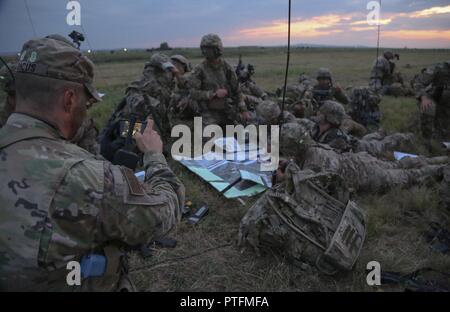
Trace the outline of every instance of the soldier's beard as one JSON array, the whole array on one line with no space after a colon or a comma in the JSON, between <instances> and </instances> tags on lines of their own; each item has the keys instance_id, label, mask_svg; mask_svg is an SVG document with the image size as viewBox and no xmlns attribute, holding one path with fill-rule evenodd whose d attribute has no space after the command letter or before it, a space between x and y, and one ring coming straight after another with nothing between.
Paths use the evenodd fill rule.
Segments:
<instances>
[{"instance_id":1,"label":"soldier's beard","mask_svg":"<svg viewBox=\"0 0 450 312\"><path fill-rule=\"evenodd\" d=\"M75 136L80 129L87 112L86 106L83 101L83 103L78 103L78 104L72 113L72 118L70 121L70 134L68 138L66 139L70 140L75 137Z\"/></svg>"}]
</instances>

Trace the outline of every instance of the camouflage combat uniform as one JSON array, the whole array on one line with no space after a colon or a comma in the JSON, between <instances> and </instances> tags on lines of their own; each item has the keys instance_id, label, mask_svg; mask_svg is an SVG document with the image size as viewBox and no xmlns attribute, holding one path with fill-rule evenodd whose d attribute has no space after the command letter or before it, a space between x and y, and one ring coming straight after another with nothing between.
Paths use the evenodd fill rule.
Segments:
<instances>
[{"instance_id":1,"label":"camouflage combat uniform","mask_svg":"<svg viewBox=\"0 0 450 312\"><path fill-rule=\"evenodd\" d=\"M232 66L221 57L223 49L222 43L219 37L213 34L209 34L202 37L201 47L214 47L217 51L218 62L215 64L206 59L194 68L192 73L189 77L189 85L191 88L191 98L199 103L204 125L215 124L223 127L228 124L240 123L238 114L247 110L242 98L242 94L239 88L238 80L235 71ZM219 89L226 89L228 92L228 96L222 99L214 97L215 93Z\"/></svg>"},{"instance_id":2,"label":"camouflage combat uniform","mask_svg":"<svg viewBox=\"0 0 450 312\"><path fill-rule=\"evenodd\" d=\"M119 113L119 118L129 120L132 116L139 121L145 121L147 117L152 116L159 129L157 130L165 141L170 134L169 121L167 117L168 113L168 109L171 99L172 93L175 87L174 75L167 70L172 66L169 59L166 55L157 53L152 56L150 62L146 63L144 69L143 73L140 79L133 82L127 87L125 98L126 104Z\"/></svg>"},{"instance_id":3,"label":"camouflage combat uniform","mask_svg":"<svg viewBox=\"0 0 450 312\"><path fill-rule=\"evenodd\" d=\"M442 165L424 165L419 168L410 168L407 162L399 162L383 161L376 158L365 152L357 153L339 153L330 147L313 142L308 133L305 129L297 124L291 123L283 125L282 134L280 138L280 150L286 156L296 157L298 163L303 170L311 169L317 172L328 171L335 173L344 179L349 187L358 192L367 192L374 193L386 191L395 187L401 187L405 188L415 185L438 180L442 177Z\"/></svg>"},{"instance_id":4,"label":"camouflage combat uniform","mask_svg":"<svg viewBox=\"0 0 450 312\"><path fill-rule=\"evenodd\" d=\"M450 140L450 61L434 65L422 70L421 74L417 75L411 83L419 100L423 95L433 100L433 103L431 107L425 111L421 111L421 128L423 136L428 139L434 136L438 139L446 140Z\"/></svg>"},{"instance_id":5,"label":"camouflage combat uniform","mask_svg":"<svg viewBox=\"0 0 450 312\"><path fill-rule=\"evenodd\" d=\"M241 91L244 101L249 111L255 111L256 107L265 100L267 100L268 96L267 93L252 80L252 76L254 73L254 67L249 63L246 68L245 66L241 64L237 66L236 72L239 83L239 87Z\"/></svg>"},{"instance_id":6,"label":"camouflage combat uniform","mask_svg":"<svg viewBox=\"0 0 450 312\"><path fill-rule=\"evenodd\" d=\"M376 92L367 87L358 87L353 89L350 98L350 110L349 114L352 119L366 128L370 131L378 129L382 116L379 106L381 99L380 95Z\"/></svg>"},{"instance_id":7,"label":"camouflage combat uniform","mask_svg":"<svg viewBox=\"0 0 450 312\"><path fill-rule=\"evenodd\" d=\"M149 152L144 155L145 172L145 183L138 182L132 171L111 164L64 140L57 129L45 122L25 114L13 113L0 131L0 170L3 181L0 185L0 290L99 290L103 291L129 289L126 260L122 250L148 243L170 230L180 217L180 211L184 198L184 187L168 167L162 154ZM39 56L23 62L22 71L23 75L43 64L51 70L41 76L83 83L94 98L99 99L98 93L92 86L93 64L77 50L49 39L36 39L25 43L22 54L27 58L34 54ZM105 255L107 259L106 271L101 277L83 278L81 286L67 286L66 276L70 272L65 268L69 261L80 261L82 257L93 254Z\"/></svg>"},{"instance_id":8,"label":"camouflage combat uniform","mask_svg":"<svg viewBox=\"0 0 450 312\"><path fill-rule=\"evenodd\" d=\"M372 68L371 73L369 85L372 90L379 92L383 95L387 93L390 85L394 82L393 76L395 65L394 60L393 62L394 57L393 53L389 51L385 51L384 55L378 57L375 61Z\"/></svg>"},{"instance_id":9,"label":"camouflage combat uniform","mask_svg":"<svg viewBox=\"0 0 450 312\"><path fill-rule=\"evenodd\" d=\"M86 116L86 117L79 129L77 133L71 141L73 143L85 149L93 154L100 154L100 146L98 142L98 136L99 132L92 117ZM15 90L13 81L9 72L6 72L7 68L2 68L0 72L0 76L3 76L7 78L3 85L5 91L8 96L4 104L4 107L0 107L0 128L6 124L8 118L15 111ZM54 34L46 37L48 38L58 40L73 46L71 42L62 36ZM10 69L14 72L17 66L16 64L9 64Z\"/></svg>"},{"instance_id":10,"label":"camouflage combat uniform","mask_svg":"<svg viewBox=\"0 0 450 312\"><path fill-rule=\"evenodd\" d=\"M285 106L286 110L293 114L296 118L306 118L313 115L315 102L313 100L312 92L310 92L311 88L313 87L313 83L309 77L305 74L301 74L298 79L298 83L286 85L286 89ZM283 87L277 89L276 93L279 98L278 101L281 106L282 101L283 91Z\"/></svg>"}]
</instances>

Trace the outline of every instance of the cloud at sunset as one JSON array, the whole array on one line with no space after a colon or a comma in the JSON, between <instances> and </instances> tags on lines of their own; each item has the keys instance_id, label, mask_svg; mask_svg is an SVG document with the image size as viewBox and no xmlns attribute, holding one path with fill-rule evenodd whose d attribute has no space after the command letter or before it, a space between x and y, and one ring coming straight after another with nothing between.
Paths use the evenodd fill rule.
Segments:
<instances>
[{"instance_id":1,"label":"cloud at sunset","mask_svg":"<svg viewBox=\"0 0 450 312\"><path fill-rule=\"evenodd\" d=\"M86 32L93 49L138 48L158 47L161 42L168 42L171 46L186 47L198 47L201 37L207 33L216 33L221 36L226 46L257 45L285 45L287 37L287 18L288 0L190 0L186 1L174 0L142 0L126 1L120 0L100 1L79 0L82 4L82 18L83 28L75 27L77 31ZM292 43L302 43L347 46L375 46L377 41L377 26L368 26L367 21L367 5L370 0L294 0L292 4ZM439 48L450 48L450 4L448 0L393 0L382 2L381 21L381 43L383 47ZM32 23L26 13L27 9L23 1L11 0L0 0L0 37L2 41L0 52L19 52L23 43L34 35L32 21L38 37L53 33L68 34L74 29L66 24L66 1L58 0L50 0L28 1Z\"/></svg>"},{"instance_id":2,"label":"cloud at sunset","mask_svg":"<svg viewBox=\"0 0 450 312\"><path fill-rule=\"evenodd\" d=\"M314 16L307 18L296 18L291 24L291 34L293 41L302 42L327 44L325 40L333 38L328 44L333 45L373 45L377 26L368 25L366 15L359 12L338 14L337 13ZM421 28L417 21L423 22L439 16L450 19L450 5L448 6L439 6L407 13L401 13L382 12L380 23L382 27L382 36L385 45L402 47L409 44L416 45L421 48L431 44L437 47L450 48L450 22L445 23L439 27L431 27ZM237 34L228 37L229 41L269 42L278 39L280 43L286 39L287 29L287 21L275 20L258 26L239 29ZM363 32L368 36L360 37Z\"/></svg>"}]
</instances>

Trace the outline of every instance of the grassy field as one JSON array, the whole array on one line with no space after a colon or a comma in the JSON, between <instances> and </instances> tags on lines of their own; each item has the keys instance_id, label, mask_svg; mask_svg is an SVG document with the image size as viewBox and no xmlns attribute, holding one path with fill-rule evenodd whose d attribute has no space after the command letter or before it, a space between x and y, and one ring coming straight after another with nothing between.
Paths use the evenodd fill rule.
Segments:
<instances>
[{"instance_id":1,"label":"grassy field","mask_svg":"<svg viewBox=\"0 0 450 312\"><path fill-rule=\"evenodd\" d=\"M368 235L359 260L352 271L332 277L320 275L312 270L300 270L278 255L271 254L260 257L252 253L239 251L235 245L240 220L255 199L245 199L246 206L234 200L227 200L171 159L170 165L186 185L186 199L192 201L195 208L206 203L210 209L209 215L198 225L192 226L182 222L168 235L179 242L175 249L156 248L152 257L144 260L137 253L132 256L132 275L140 290L153 291L402 291L403 287L369 287L366 283L366 263L374 260L381 263L382 270L408 272L424 267L432 267L441 271L450 272L450 257L431 250L423 235L431 222L438 222L449 228L450 223L449 213L439 209L439 199L435 189L419 187L408 190L394 190L384 195L367 194L356 199L368 214ZM336 82L345 88L367 85L370 69L377 51L370 49L293 49L288 82L294 82L300 73L304 72L313 76L319 67L329 67L332 71ZM150 52L139 51L135 52L98 53L92 57L98 66L96 84L100 91L106 93L104 101L90 109L90 115L94 117L99 127L104 125L115 105L121 100L127 84L140 76L144 63L150 56ZM283 84L286 53L282 48L232 48L225 51L226 59L232 64L237 64L240 53L244 62L253 64L256 68L255 81L268 91L273 92ZM388 132L401 131L418 131L418 115L415 99L384 97L381 106L384 116L382 125ZM400 50L401 61L397 64L408 82L423 67L433 63L450 59L450 52L443 50ZM183 53L190 57L193 66L201 61L199 49L189 49L184 51L172 50L170 54ZM417 151L425 154L423 146L417 146Z\"/></svg>"},{"instance_id":2,"label":"grassy field","mask_svg":"<svg viewBox=\"0 0 450 312\"><path fill-rule=\"evenodd\" d=\"M247 199L245 207L237 201L225 199L211 188L175 162L171 161L171 166L185 184L187 197L197 207L207 203L211 211L203 222L195 227L182 222L168 235L179 242L175 249L155 249L153 257L144 260L137 254L132 257L132 263L135 270L132 274L140 290L153 291L378 291L400 291L402 287L369 287L366 282L366 264L373 260L380 261L383 270L409 272L422 267L432 267L445 272L450 272L450 257L432 251L422 236L431 221L449 225L449 216L439 209L437 191L424 188L416 188L409 190L395 190L382 196L368 195L357 199L369 216L368 235L362 253L353 271L333 277L324 276L310 270L305 271L293 266L279 255L271 254L260 257L250 252L241 253L235 246L240 220L255 198ZM302 71L313 76L319 67L329 67L333 72L336 82L345 88L366 85L373 60L376 54L376 50L322 49L293 49L288 82L295 82ZM107 93L104 102L93 108L91 112L100 126L104 124L113 106L119 102L128 83L139 76L150 53L141 51L133 59L108 62L99 57L97 76L97 85L100 90ZM286 53L283 49L227 49L224 56L232 64L237 64L240 53L244 61L256 66L255 81L268 91L273 92L283 84ZM383 126L388 132L418 130L416 102L413 98L385 98L381 102L384 115ZM401 58L398 66L408 81L425 66L448 59L450 51L434 51L407 50L399 51ZM200 51L194 49L182 51L171 51L172 54L183 53L190 57L193 66L201 61ZM419 145L418 151L425 151ZM144 54L145 59L137 59Z\"/></svg>"}]
</instances>

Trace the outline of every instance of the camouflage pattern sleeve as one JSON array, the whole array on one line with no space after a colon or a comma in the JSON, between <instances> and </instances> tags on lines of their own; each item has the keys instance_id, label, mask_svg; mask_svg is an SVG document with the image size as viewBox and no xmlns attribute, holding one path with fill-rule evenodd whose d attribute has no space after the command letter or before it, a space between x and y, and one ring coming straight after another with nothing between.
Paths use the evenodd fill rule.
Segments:
<instances>
[{"instance_id":1,"label":"camouflage pattern sleeve","mask_svg":"<svg viewBox=\"0 0 450 312\"><path fill-rule=\"evenodd\" d=\"M205 65L201 64L197 66L196 66L192 72L187 79L188 79L188 83L191 88L191 98L196 101L208 101L212 99L214 95L215 90L202 90L203 84L204 75L202 67Z\"/></svg>"},{"instance_id":2,"label":"camouflage pattern sleeve","mask_svg":"<svg viewBox=\"0 0 450 312\"><path fill-rule=\"evenodd\" d=\"M341 88L335 88L335 94L334 94L337 101L343 104L348 104L350 102L349 99L345 93Z\"/></svg>"},{"instance_id":3,"label":"camouflage pattern sleeve","mask_svg":"<svg viewBox=\"0 0 450 312\"><path fill-rule=\"evenodd\" d=\"M243 99L242 93L239 86L239 82L236 74L234 70L231 65L230 65L226 62L224 62L224 63L226 67L227 75L229 86L229 90L230 94L229 95L232 100L232 101L238 108L241 112L243 111L247 111L247 108Z\"/></svg>"},{"instance_id":4,"label":"camouflage pattern sleeve","mask_svg":"<svg viewBox=\"0 0 450 312\"><path fill-rule=\"evenodd\" d=\"M145 153L144 158L144 164L146 168L145 184L140 184L129 169L115 167L109 164L105 165L105 199L102 206L105 235L110 239L117 239L131 246L149 242L166 234L181 218L181 208L184 203L184 186L169 168L163 155L156 153Z\"/></svg>"},{"instance_id":5,"label":"camouflage pattern sleeve","mask_svg":"<svg viewBox=\"0 0 450 312\"><path fill-rule=\"evenodd\" d=\"M65 180L56 194L54 203L58 210L53 213L58 221L53 228L60 238L51 243L49 249L50 254L60 253L64 255L66 249L71 247L70 242L65 242L68 238L72 240L76 239L83 247L88 248L110 241L118 241L131 246L147 243L163 235L173 227L180 218L180 208L184 203L184 188L182 184L168 167L162 154L145 154L147 169L145 184L139 183L131 170L98 160L86 160L73 167L66 176Z\"/></svg>"},{"instance_id":6,"label":"camouflage pattern sleeve","mask_svg":"<svg viewBox=\"0 0 450 312\"><path fill-rule=\"evenodd\" d=\"M417 98L419 98L423 96L427 96L431 98L432 88L433 90L432 82L435 75L435 66L430 66L430 67L423 69L421 73L415 76L411 83L412 87L414 90Z\"/></svg>"}]
</instances>

